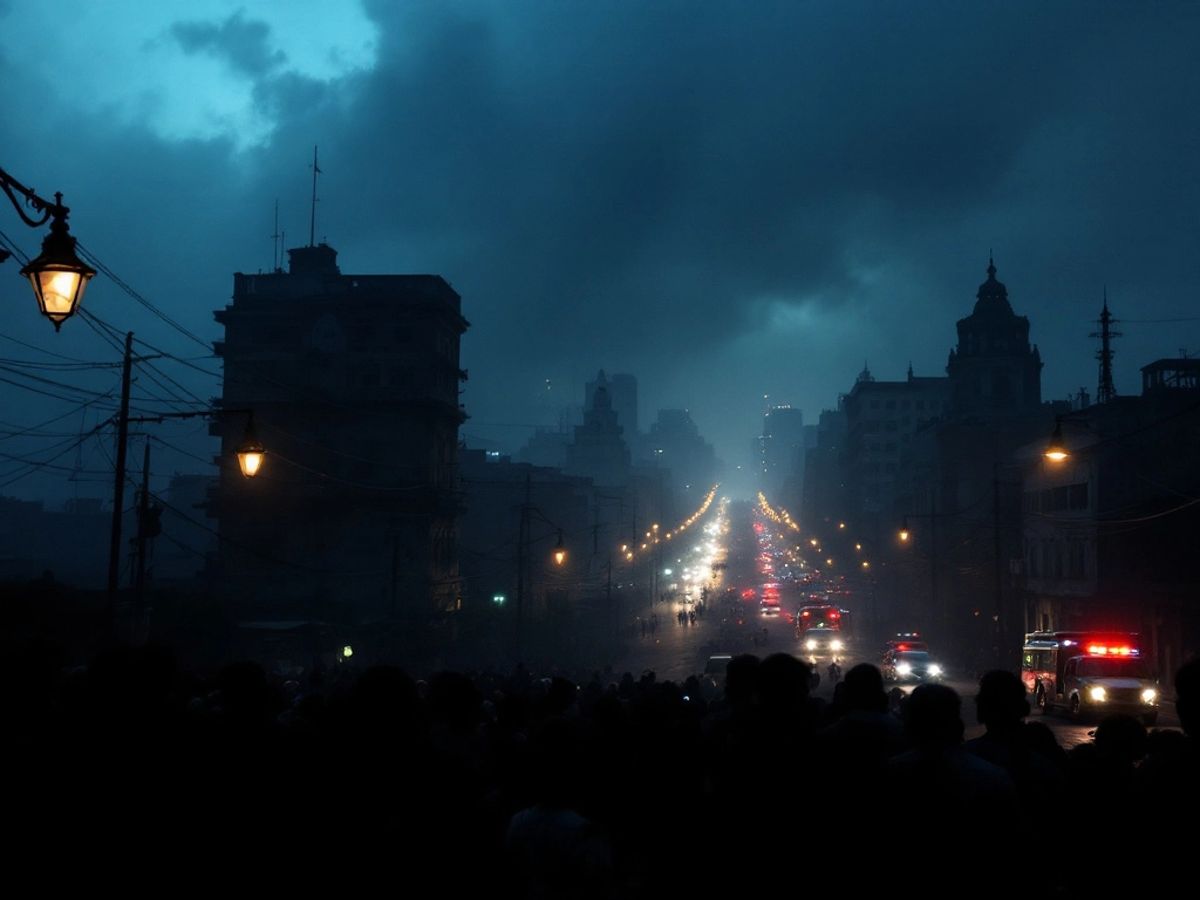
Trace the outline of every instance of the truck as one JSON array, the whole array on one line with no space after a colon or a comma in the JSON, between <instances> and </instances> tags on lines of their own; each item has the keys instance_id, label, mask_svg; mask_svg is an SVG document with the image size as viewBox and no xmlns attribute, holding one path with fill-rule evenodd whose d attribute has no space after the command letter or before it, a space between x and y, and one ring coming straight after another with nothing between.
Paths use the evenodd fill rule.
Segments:
<instances>
[{"instance_id":1,"label":"truck","mask_svg":"<svg viewBox=\"0 0 1200 900\"><path fill-rule=\"evenodd\" d=\"M1142 654L1138 634L1121 632L1058 631L1026 633L1023 649L1021 670L1026 689L1035 696L1035 705L1043 715L1058 709L1064 710L1076 717L1094 717L1112 713L1128 713L1136 716L1149 726L1157 722L1160 694L1158 680Z\"/></svg>"}]
</instances>

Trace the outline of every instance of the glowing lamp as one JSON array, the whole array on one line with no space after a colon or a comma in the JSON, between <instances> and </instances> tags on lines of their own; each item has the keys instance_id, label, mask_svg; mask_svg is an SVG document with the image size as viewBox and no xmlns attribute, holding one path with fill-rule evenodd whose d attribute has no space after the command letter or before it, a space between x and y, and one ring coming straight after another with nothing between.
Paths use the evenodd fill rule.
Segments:
<instances>
[{"instance_id":1,"label":"glowing lamp","mask_svg":"<svg viewBox=\"0 0 1200 900\"><path fill-rule=\"evenodd\" d=\"M244 477L248 479L255 477L260 470L265 456L265 449L257 438L252 415L248 420L243 439L236 452L240 469Z\"/></svg>"},{"instance_id":2,"label":"glowing lamp","mask_svg":"<svg viewBox=\"0 0 1200 900\"><path fill-rule=\"evenodd\" d=\"M1053 463L1059 463L1069 458L1070 453L1065 444L1063 437L1061 425L1061 420L1057 421L1049 443L1043 453L1044 458Z\"/></svg>"},{"instance_id":3,"label":"glowing lamp","mask_svg":"<svg viewBox=\"0 0 1200 900\"><path fill-rule=\"evenodd\" d=\"M65 320L75 313L91 278L95 275L96 271L79 259L75 251L76 239L69 234L66 219L66 208L61 206L61 194L56 194L56 210L49 234L44 239L41 253L20 270L20 274L30 280L41 313L53 323L57 332Z\"/></svg>"},{"instance_id":4,"label":"glowing lamp","mask_svg":"<svg viewBox=\"0 0 1200 900\"><path fill-rule=\"evenodd\" d=\"M567 557L567 552L563 542L562 534L560 529L558 536L557 544L553 553L553 558L555 565L560 566L564 565Z\"/></svg>"}]
</instances>

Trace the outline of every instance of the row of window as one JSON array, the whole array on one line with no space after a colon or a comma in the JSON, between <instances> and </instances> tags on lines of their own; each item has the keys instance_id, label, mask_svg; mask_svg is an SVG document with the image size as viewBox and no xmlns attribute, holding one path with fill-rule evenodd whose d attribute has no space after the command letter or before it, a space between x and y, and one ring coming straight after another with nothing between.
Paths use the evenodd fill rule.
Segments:
<instances>
[{"instance_id":1,"label":"row of window","mask_svg":"<svg viewBox=\"0 0 1200 900\"><path fill-rule=\"evenodd\" d=\"M1082 482L1034 491L1025 492L1023 496L1023 507L1026 512L1052 513L1067 511L1086 511L1089 507L1089 486L1087 482Z\"/></svg>"},{"instance_id":2,"label":"row of window","mask_svg":"<svg viewBox=\"0 0 1200 900\"><path fill-rule=\"evenodd\" d=\"M914 408L921 410L938 410L945 409L947 404L943 402L921 399L913 401L907 399L899 401L893 400L882 401L878 399L871 399L870 404L870 409L879 409L894 410L898 408L902 410L907 410Z\"/></svg>"},{"instance_id":3,"label":"row of window","mask_svg":"<svg viewBox=\"0 0 1200 900\"><path fill-rule=\"evenodd\" d=\"M1027 542L1026 551L1026 564L1028 573L1031 578L1080 580L1086 577L1089 567L1089 552L1087 543L1082 540L1044 540Z\"/></svg>"}]
</instances>

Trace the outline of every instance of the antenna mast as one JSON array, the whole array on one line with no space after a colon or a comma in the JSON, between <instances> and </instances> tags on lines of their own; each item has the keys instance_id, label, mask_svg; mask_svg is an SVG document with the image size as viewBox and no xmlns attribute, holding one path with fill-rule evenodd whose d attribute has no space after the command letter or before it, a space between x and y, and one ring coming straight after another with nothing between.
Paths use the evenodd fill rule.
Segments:
<instances>
[{"instance_id":1,"label":"antenna mast","mask_svg":"<svg viewBox=\"0 0 1200 900\"><path fill-rule=\"evenodd\" d=\"M276 199L274 209L274 230L271 236L273 241L273 254L272 271L277 274L281 269L282 252L280 246L281 235L278 224L278 199Z\"/></svg>"},{"instance_id":2,"label":"antenna mast","mask_svg":"<svg viewBox=\"0 0 1200 900\"><path fill-rule=\"evenodd\" d=\"M1112 339L1120 337L1121 333L1114 330L1110 327L1118 322L1111 314L1107 305L1107 292L1105 287L1102 314L1097 322L1100 326L1100 331L1091 333L1089 337L1101 339L1101 348L1095 356L1099 362L1099 380L1097 394L1097 403L1107 403L1117 396L1112 373L1112 364L1114 353L1111 343Z\"/></svg>"},{"instance_id":3,"label":"antenna mast","mask_svg":"<svg viewBox=\"0 0 1200 900\"><path fill-rule=\"evenodd\" d=\"M321 171L318 164L318 148L314 144L314 157L312 167L313 175L311 205L310 226L310 247L315 246L315 217L316 205L318 201L317 194L317 179Z\"/></svg>"}]
</instances>

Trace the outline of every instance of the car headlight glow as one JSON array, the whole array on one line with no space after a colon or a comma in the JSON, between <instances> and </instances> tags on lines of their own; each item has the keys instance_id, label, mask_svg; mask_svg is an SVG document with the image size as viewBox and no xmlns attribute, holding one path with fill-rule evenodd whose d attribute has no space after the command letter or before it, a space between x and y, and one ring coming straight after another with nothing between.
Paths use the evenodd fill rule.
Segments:
<instances>
[{"instance_id":1,"label":"car headlight glow","mask_svg":"<svg viewBox=\"0 0 1200 900\"><path fill-rule=\"evenodd\" d=\"M811 650L816 650L818 645L817 641L813 639L809 639L805 645L806 649Z\"/></svg>"},{"instance_id":2,"label":"car headlight glow","mask_svg":"<svg viewBox=\"0 0 1200 900\"><path fill-rule=\"evenodd\" d=\"M1157 691L1151 687L1142 691L1141 698L1144 703L1151 704L1157 700Z\"/></svg>"},{"instance_id":3,"label":"car headlight glow","mask_svg":"<svg viewBox=\"0 0 1200 900\"><path fill-rule=\"evenodd\" d=\"M843 649L843 644L840 640L836 640L836 639L830 642L830 649L832 650L839 651Z\"/></svg>"},{"instance_id":4,"label":"car headlight glow","mask_svg":"<svg viewBox=\"0 0 1200 900\"><path fill-rule=\"evenodd\" d=\"M942 670L940 666L936 664L930 664L928 668L928 674L932 676L938 676L942 674Z\"/></svg>"},{"instance_id":5,"label":"car headlight glow","mask_svg":"<svg viewBox=\"0 0 1200 900\"><path fill-rule=\"evenodd\" d=\"M1089 688L1088 692L1090 699L1096 702L1104 702L1106 699L1106 689L1100 686L1097 686Z\"/></svg>"},{"instance_id":6,"label":"car headlight glow","mask_svg":"<svg viewBox=\"0 0 1200 900\"><path fill-rule=\"evenodd\" d=\"M906 662L900 662L896 668L898 674L903 675L911 674L912 668L910 664Z\"/></svg>"}]
</instances>

